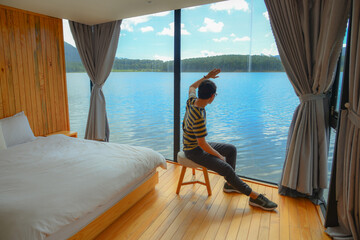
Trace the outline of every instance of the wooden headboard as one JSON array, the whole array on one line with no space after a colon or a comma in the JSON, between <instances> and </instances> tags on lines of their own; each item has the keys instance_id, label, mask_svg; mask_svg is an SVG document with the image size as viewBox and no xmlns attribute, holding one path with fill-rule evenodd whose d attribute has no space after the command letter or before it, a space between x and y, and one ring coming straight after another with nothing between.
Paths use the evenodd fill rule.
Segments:
<instances>
[{"instance_id":1,"label":"wooden headboard","mask_svg":"<svg viewBox=\"0 0 360 240\"><path fill-rule=\"evenodd\" d=\"M12 8L0 5L0 119L13 115L19 112L24 111L28 118L31 128L36 136L42 136L54 132L64 130L70 130L69 122L65 62L62 20L55 18Z\"/></svg>"}]
</instances>

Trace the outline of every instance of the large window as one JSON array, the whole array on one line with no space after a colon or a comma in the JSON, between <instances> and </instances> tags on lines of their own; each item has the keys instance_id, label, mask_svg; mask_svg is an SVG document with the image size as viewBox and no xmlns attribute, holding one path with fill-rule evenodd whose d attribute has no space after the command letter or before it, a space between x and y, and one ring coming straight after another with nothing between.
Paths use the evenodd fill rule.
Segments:
<instances>
[{"instance_id":1,"label":"large window","mask_svg":"<svg viewBox=\"0 0 360 240\"><path fill-rule=\"evenodd\" d=\"M251 6L247 1L228 1L182 10L182 27L186 34L182 35L182 56L181 115L184 115L185 106L189 85L201 77L213 68L219 68L223 71L215 81L218 87L217 96L212 104L207 107L208 141L214 141L234 144L237 148L237 173L244 176L268 181L276 183L280 180L285 154L288 130L294 111L299 101L283 69L272 33L266 8L262 1L253 1L257 5Z\"/></svg>"},{"instance_id":2,"label":"large window","mask_svg":"<svg viewBox=\"0 0 360 240\"><path fill-rule=\"evenodd\" d=\"M160 152L167 158L173 159L175 150L174 135L174 114L180 110L180 125L184 114L189 86L213 68L221 68L222 72L215 81L218 87L218 95L213 103L207 107L208 141L214 141L234 144L237 148L237 173L243 176L278 183L280 179L285 157L288 131L295 109L298 105L299 101L281 63L271 29L266 7L263 1L248 1L226 1L181 10L181 66L180 109L174 109L174 78L174 11L166 12L123 20L117 53L113 69L103 88L107 105L107 111L110 128L110 141L148 147ZM67 53L66 58L71 130L78 131L80 137L84 137L90 98L89 80L78 56ZM333 130L329 157L329 169L330 171L335 135ZM182 144L180 135L180 149Z\"/></svg>"}]
</instances>

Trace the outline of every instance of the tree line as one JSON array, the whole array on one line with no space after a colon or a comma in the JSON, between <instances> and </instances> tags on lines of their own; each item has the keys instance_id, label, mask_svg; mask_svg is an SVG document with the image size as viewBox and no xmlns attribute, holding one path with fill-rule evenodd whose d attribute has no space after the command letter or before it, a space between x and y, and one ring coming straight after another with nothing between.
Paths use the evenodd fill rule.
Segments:
<instances>
[{"instance_id":1,"label":"tree line","mask_svg":"<svg viewBox=\"0 0 360 240\"><path fill-rule=\"evenodd\" d=\"M206 72L214 68L219 68L224 72L248 72L249 68L249 55L223 55L221 56L217 56L197 58L185 59L181 60L181 66L182 72ZM145 72L173 72L174 66L173 61L150 60L128 59L120 59L116 58L111 71ZM279 58L271 56L253 55L255 56L251 56L251 72L280 72L285 70ZM85 72L84 66L79 62L74 62L66 61L66 72Z\"/></svg>"}]
</instances>

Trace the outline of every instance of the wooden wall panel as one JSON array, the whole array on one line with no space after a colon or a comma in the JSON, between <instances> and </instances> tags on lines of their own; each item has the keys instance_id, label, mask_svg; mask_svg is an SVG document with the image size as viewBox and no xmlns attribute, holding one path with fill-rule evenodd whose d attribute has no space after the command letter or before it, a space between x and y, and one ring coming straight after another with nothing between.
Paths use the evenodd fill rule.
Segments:
<instances>
[{"instance_id":1,"label":"wooden wall panel","mask_svg":"<svg viewBox=\"0 0 360 240\"><path fill-rule=\"evenodd\" d=\"M67 96L66 77L62 20L0 5L0 115L0 119L11 116L23 110L28 117L31 128L36 136L42 136L53 132L65 130L70 130L69 123L68 103Z\"/></svg>"}]
</instances>

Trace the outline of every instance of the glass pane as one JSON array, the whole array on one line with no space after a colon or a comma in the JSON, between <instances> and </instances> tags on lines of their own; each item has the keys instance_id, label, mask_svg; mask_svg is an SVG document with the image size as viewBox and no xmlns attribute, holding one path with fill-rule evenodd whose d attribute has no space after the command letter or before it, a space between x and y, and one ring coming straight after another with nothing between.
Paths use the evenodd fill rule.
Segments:
<instances>
[{"instance_id":1,"label":"glass pane","mask_svg":"<svg viewBox=\"0 0 360 240\"><path fill-rule=\"evenodd\" d=\"M112 71L104 85L103 90L106 100L107 114L110 127L110 142L122 143L152 148L161 153L167 158L172 158L173 154L173 44L173 25L174 13L169 11L160 13L123 20L116 57ZM79 57L69 29L65 23L64 28L65 45L73 44L66 56L70 120L71 130L78 131L80 137L84 137L89 108L90 94L90 81Z\"/></svg>"},{"instance_id":2,"label":"glass pane","mask_svg":"<svg viewBox=\"0 0 360 240\"><path fill-rule=\"evenodd\" d=\"M70 130L78 132L78 138L84 138L85 134L87 120L88 116L90 97L90 81L88 76L82 63L73 38L70 29L69 25L67 20L63 20L64 46L65 53L66 73L67 82L68 100L69 110Z\"/></svg>"},{"instance_id":3,"label":"glass pane","mask_svg":"<svg viewBox=\"0 0 360 240\"><path fill-rule=\"evenodd\" d=\"M78 132L78 138L85 138L85 133L88 116L89 107L90 99L90 81L88 75L85 73L68 72L67 74L68 102L69 108L70 130Z\"/></svg>"},{"instance_id":4,"label":"glass pane","mask_svg":"<svg viewBox=\"0 0 360 240\"><path fill-rule=\"evenodd\" d=\"M339 80L338 87L339 88L334 91L337 91L337 95L335 109L336 112L339 113L340 109L341 94L342 90L343 79L344 65L345 61L346 49L348 33L348 27L347 27L345 36L343 42L343 46L341 55L340 59ZM337 131L336 129L331 128L330 131L330 143L329 147L328 164L328 188L330 185L331 171L332 167L335 144L335 142ZM325 201L327 201L329 189L325 189L324 194Z\"/></svg>"},{"instance_id":5,"label":"glass pane","mask_svg":"<svg viewBox=\"0 0 360 240\"><path fill-rule=\"evenodd\" d=\"M164 12L156 14L127 19L122 22L120 38L113 70L105 84L103 89L107 104L107 111L110 128L110 141L112 142L128 144L152 148L162 154L167 158L172 158L173 154L173 67L172 58L173 60L173 26L174 12Z\"/></svg>"},{"instance_id":6,"label":"glass pane","mask_svg":"<svg viewBox=\"0 0 360 240\"><path fill-rule=\"evenodd\" d=\"M328 199L328 194L329 190L330 182L332 167L333 160L334 154L334 150L336 138L336 130L332 128L330 130L330 140L328 158L328 162L327 166L328 174L327 178L328 180L328 188L324 190L324 198L326 202Z\"/></svg>"},{"instance_id":7,"label":"glass pane","mask_svg":"<svg viewBox=\"0 0 360 240\"><path fill-rule=\"evenodd\" d=\"M337 91L338 91L337 95L337 99L335 109L338 113L339 112L340 106L341 97L343 78L344 67L345 61L346 49L348 33L348 27L347 27L345 36L343 42L343 46L340 59L340 69L339 82Z\"/></svg>"},{"instance_id":8,"label":"glass pane","mask_svg":"<svg viewBox=\"0 0 360 240\"><path fill-rule=\"evenodd\" d=\"M152 148L161 153L167 158L172 159L173 153L173 73L141 72L112 72L103 90L107 100L107 111L110 128L110 138L111 142L121 143Z\"/></svg>"},{"instance_id":9,"label":"glass pane","mask_svg":"<svg viewBox=\"0 0 360 240\"><path fill-rule=\"evenodd\" d=\"M252 1L256 4L252 7L244 1L227 1L183 10L182 15L183 30L188 33L182 36L182 57L181 116L184 116L186 99L187 99L189 86L215 67L223 70L218 79L214 80L218 87L218 94L213 103L207 106L207 122L208 132L207 141L214 141L234 144L237 148L237 173L249 177L278 183L280 179L285 156L288 129L294 112L299 103L280 61L270 25L266 8L262 1Z\"/></svg>"}]
</instances>

